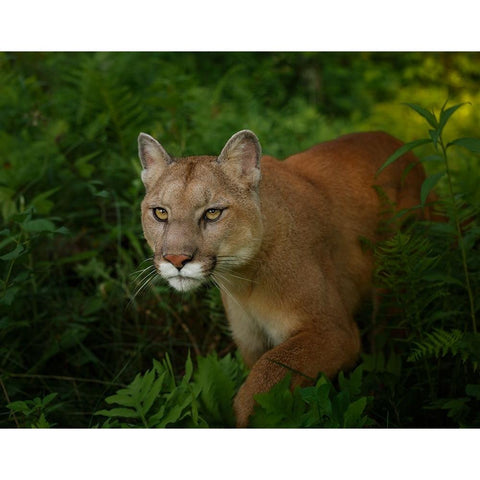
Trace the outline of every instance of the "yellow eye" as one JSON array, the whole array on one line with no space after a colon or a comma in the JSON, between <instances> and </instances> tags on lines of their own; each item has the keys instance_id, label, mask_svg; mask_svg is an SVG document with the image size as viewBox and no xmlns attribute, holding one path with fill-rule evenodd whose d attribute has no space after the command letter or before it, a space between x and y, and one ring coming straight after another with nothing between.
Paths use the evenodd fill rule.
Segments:
<instances>
[{"instance_id":1,"label":"yellow eye","mask_svg":"<svg viewBox=\"0 0 480 480\"><path fill-rule=\"evenodd\" d=\"M168 213L165 209L160 207L157 207L152 209L155 219L161 222L166 222L168 218Z\"/></svg>"},{"instance_id":2,"label":"yellow eye","mask_svg":"<svg viewBox=\"0 0 480 480\"><path fill-rule=\"evenodd\" d=\"M220 209L212 208L205 211L204 218L209 221L213 221L217 220L220 216L222 212L222 210Z\"/></svg>"}]
</instances>

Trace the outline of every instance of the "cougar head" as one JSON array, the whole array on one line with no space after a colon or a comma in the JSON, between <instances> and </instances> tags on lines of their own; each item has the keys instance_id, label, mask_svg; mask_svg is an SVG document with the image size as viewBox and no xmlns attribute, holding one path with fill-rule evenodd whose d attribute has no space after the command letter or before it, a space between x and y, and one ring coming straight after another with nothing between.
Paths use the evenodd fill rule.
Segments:
<instances>
[{"instance_id":1,"label":"cougar head","mask_svg":"<svg viewBox=\"0 0 480 480\"><path fill-rule=\"evenodd\" d=\"M158 141L143 132L138 137L139 155L143 169L141 177L146 189L145 197L142 203L142 224L145 237L154 254L154 264L159 274L176 290L187 291L195 288L209 280L219 284L230 273L249 262L259 249L262 235L262 225L258 191L261 174L260 167L261 147L254 132L243 130L230 137L219 156L199 156L175 158L168 154Z\"/></svg>"}]
</instances>

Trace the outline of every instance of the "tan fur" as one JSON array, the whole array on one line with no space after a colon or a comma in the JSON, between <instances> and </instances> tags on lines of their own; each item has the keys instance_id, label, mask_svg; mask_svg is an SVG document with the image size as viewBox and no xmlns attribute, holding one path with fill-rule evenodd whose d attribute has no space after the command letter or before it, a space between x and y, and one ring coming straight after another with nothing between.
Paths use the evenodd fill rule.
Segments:
<instances>
[{"instance_id":1,"label":"tan fur","mask_svg":"<svg viewBox=\"0 0 480 480\"><path fill-rule=\"evenodd\" d=\"M360 351L360 338L353 316L362 299L372 294L373 254L362 245L361 238L374 242L380 240L379 221L386 216L380 196L373 186L378 185L399 210L418 205L420 188L425 176L421 166L412 154L407 154L376 176L377 170L402 143L382 132L353 134L314 146L283 161L261 155L258 141L252 132L242 131L232 137L218 157L192 157L173 160L153 138L142 133L139 138L139 151L144 169L142 175L147 191L142 207L142 220L146 239L155 253L154 263L165 277L173 275L175 267L169 264L168 257L189 259L170 283L177 289L188 290L212 278L221 288L223 301L233 336L251 372L235 398L234 405L238 426L246 426L254 407L254 395L268 390L289 371L294 372L292 385L302 385L322 372L329 376L354 364ZM205 210L211 208L225 208L217 222L202 221ZM151 213L156 206L168 209L168 222L158 222ZM194 277L190 281L179 278L183 270ZM403 180L404 169L412 162L413 166Z\"/></svg>"}]
</instances>

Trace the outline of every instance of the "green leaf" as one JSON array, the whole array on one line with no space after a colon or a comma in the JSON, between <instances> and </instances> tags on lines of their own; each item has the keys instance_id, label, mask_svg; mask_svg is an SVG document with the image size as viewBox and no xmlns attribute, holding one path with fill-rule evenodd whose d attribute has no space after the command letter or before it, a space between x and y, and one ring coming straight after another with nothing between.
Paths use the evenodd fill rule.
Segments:
<instances>
[{"instance_id":1,"label":"green leaf","mask_svg":"<svg viewBox=\"0 0 480 480\"><path fill-rule=\"evenodd\" d=\"M451 146L461 146L474 153L480 153L480 139L476 138L468 137L464 137L452 141L447 144L447 148Z\"/></svg>"},{"instance_id":2,"label":"green leaf","mask_svg":"<svg viewBox=\"0 0 480 480\"><path fill-rule=\"evenodd\" d=\"M351 373L348 379L346 379L343 372L340 372L338 379L339 383L340 390L347 392L352 397L358 396L360 394L362 382L363 368L361 364Z\"/></svg>"},{"instance_id":3,"label":"green leaf","mask_svg":"<svg viewBox=\"0 0 480 480\"><path fill-rule=\"evenodd\" d=\"M26 415L30 414L32 410L32 408L28 406L26 402L24 401L15 401L7 404L7 408L9 408L12 412L17 413L22 413Z\"/></svg>"},{"instance_id":4,"label":"green leaf","mask_svg":"<svg viewBox=\"0 0 480 480\"><path fill-rule=\"evenodd\" d=\"M58 393L56 392L52 392L54 393L49 394L43 398L42 403L43 407L47 406L48 404L52 402L55 397L57 397Z\"/></svg>"},{"instance_id":5,"label":"green leaf","mask_svg":"<svg viewBox=\"0 0 480 480\"><path fill-rule=\"evenodd\" d=\"M16 239L12 236L10 236L4 239L0 242L0 249L2 249L4 248L11 243L16 241Z\"/></svg>"},{"instance_id":6,"label":"green leaf","mask_svg":"<svg viewBox=\"0 0 480 480\"><path fill-rule=\"evenodd\" d=\"M419 139L405 144L393 153L386 161L377 171L376 176L378 176L381 172L383 170L403 155L409 151L417 147L428 143L432 143L432 138L426 138L424 139Z\"/></svg>"},{"instance_id":7,"label":"green leaf","mask_svg":"<svg viewBox=\"0 0 480 480\"><path fill-rule=\"evenodd\" d=\"M289 388L292 376L289 372L283 379L272 387L271 390L265 393L260 393L254 396L257 403L254 413L250 420L250 425L254 427L261 427L265 428L274 427L291 426L291 415L293 404L293 395ZM288 426L286 423L290 421Z\"/></svg>"},{"instance_id":8,"label":"green leaf","mask_svg":"<svg viewBox=\"0 0 480 480\"><path fill-rule=\"evenodd\" d=\"M331 383L322 375L314 387L305 387L300 390L301 398L309 407L303 417L302 426L308 427L331 426L332 412L332 404L330 398L330 394L333 393L334 389Z\"/></svg>"},{"instance_id":9,"label":"green leaf","mask_svg":"<svg viewBox=\"0 0 480 480\"><path fill-rule=\"evenodd\" d=\"M4 255L0 256L0 260L8 261L17 259L18 258L24 253L25 249L22 244L18 244L15 249Z\"/></svg>"},{"instance_id":10,"label":"green leaf","mask_svg":"<svg viewBox=\"0 0 480 480\"><path fill-rule=\"evenodd\" d=\"M430 282L440 282L452 285L456 285L462 288L464 288L464 283L457 279L446 273L440 272L435 272L431 273L428 273L424 275L423 279Z\"/></svg>"},{"instance_id":11,"label":"green leaf","mask_svg":"<svg viewBox=\"0 0 480 480\"><path fill-rule=\"evenodd\" d=\"M60 234L63 235L69 235L70 233L69 229L67 227L63 226L56 229L55 229L54 233Z\"/></svg>"},{"instance_id":12,"label":"green leaf","mask_svg":"<svg viewBox=\"0 0 480 480\"><path fill-rule=\"evenodd\" d=\"M454 353L457 349L459 344L465 335L459 330L455 329L448 331L438 328L433 331L425 334L425 338L420 342L414 342L415 346L410 354L407 358L407 361L414 362L428 356L433 356L437 359L443 357L449 353Z\"/></svg>"},{"instance_id":13,"label":"green leaf","mask_svg":"<svg viewBox=\"0 0 480 480\"><path fill-rule=\"evenodd\" d=\"M475 399L480 400L480 385L478 384L467 384L466 389L466 394L470 396L470 397L474 397Z\"/></svg>"},{"instance_id":14,"label":"green leaf","mask_svg":"<svg viewBox=\"0 0 480 480\"><path fill-rule=\"evenodd\" d=\"M128 387L123 389L119 389L115 394L110 396L105 399L106 403L111 404L116 403L123 406L132 407L136 407L138 403L136 396L139 390L139 385L141 382L143 377L138 373L134 380Z\"/></svg>"},{"instance_id":15,"label":"green leaf","mask_svg":"<svg viewBox=\"0 0 480 480\"><path fill-rule=\"evenodd\" d=\"M39 214L48 215L53 207L55 205L53 201L48 198L58 191L61 187L56 187L54 188L35 196L31 203Z\"/></svg>"},{"instance_id":16,"label":"green leaf","mask_svg":"<svg viewBox=\"0 0 480 480\"><path fill-rule=\"evenodd\" d=\"M82 178L89 179L95 170L95 166L90 164L89 162L100 154L98 151L87 154L75 160L75 166L79 173Z\"/></svg>"},{"instance_id":17,"label":"green leaf","mask_svg":"<svg viewBox=\"0 0 480 480\"><path fill-rule=\"evenodd\" d=\"M437 119L433 113L420 106L416 104L410 103L406 103L404 104L408 106L414 110L420 115L427 120L430 125L435 129L437 129L438 125Z\"/></svg>"},{"instance_id":18,"label":"green leaf","mask_svg":"<svg viewBox=\"0 0 480 480\"><path fill-rule=\"evenodd\" d=\"M465 105L466 102L459 104L449 108L447 110L443 110L443 107L440 114L440 118L438 130L439 131L439 135L441 135L442 131L449 119L457 109L464 105Z\"/></svg>"},{"instance_id":19,"label":"green leaf","mask_svg":"<svg viewBox=\"0 0 480 480\"><path fill-rule=\"evenodd\" d=\"M44 413L41 413L41 414L36 422L32 423L32 428L50 428L51 426L49 422L47 420Z\"/></svg>"},{"instance_id":20,"label":"green leaf","mask_svg":"<svg viewBox=\"0 0 480 480\"><path fill-rule=\"evenodd\" d=\"M438 154L432 154L422 157L422 163L427 162L444 162L444 160L442 156Z\"/></svg>"},{"instance_id":21,"label":"green leaf","mask_svg":"<svg viewBox=\"0 0 480 480\"><path fill-rule=\"evenodd\" d=\"M159 397L163 384L163 382L167 372L163 372L155 381L149 390L145 395L143 402L142 412L146 416L155 401Z\"/></svg>"},{"instance_id":22,"label":"green leaf","mask_svg":"<svg viewBox=\"0 0 480 480\"><path fill-rule=\"evenodd\" d=\"M32 233L54 232L56 229L54 223L49 220L45 219L37 219L25 221L22 225L25 231Z\"/></svg>"},{"instance_id":23,"label":"green leaf","mask_svg":"<svg viewBox=\"0 0 480 480\"><path fill-rule=\"evenodd\" d=\"M451 223L441 222L443 223L437 222L436 222L431 225L431 231L435 233L435 234L456 236L457 234L457 230L455 225Z\"/></svg>"},{"instance_id":24,"label":"green leaf","mask_svg":"<svg viewBox=\"0 0 480 480\"><path fill-rule=\"evenodd\" d=\"M198 357L198 367L195 377L195 382L198 386L200 390L200 394L199 399L208 417L210 424L234 425L235 421L232 406L232 402L235 392L238 387L235 380L238 375L238 365L229 354L220 360L214 355L210 355L206 357Z\"/></svg>"},{"instance_id":25,"label":"green leaf","mask_svg":"<svg viewBox=\"0 0 480 480\"><path fill-rule=\"evenodd\" d=\"M360 427L364 425L366 419L362 415L365 408L367 404L367 397L362 397L348 405L343 417L343 427L347 428L356 427Z\"/></svg>"},{"instance_id":26,"label":"green leaf","mask_svg":"<svg viewBox=\"0 0 480 480\"><path fill-rule=\"evenodd\" d=\"M429 130L429 133L432 140L435 148L437 147L437 145L441 132L438 130Z\"/></svg>"},{"instance_id":27,"label":"green leaf","mask_svg":"<svg viewBox=\"0 0 480 480\"><path fill-rule=\"evenodd\" d=\"M180 405L176 405L170 409L166 415L162 415L162 420L155 426L158 428L165 428L167 425L176 423L178 421L182 418L182 413L184 409L184 407Z\"/></svg>"},{"instance_id":28,"label":"green leaf","mask_svg":"<svg viewBox=\"0 0 480 480\"><path fill-rule=\"evenodd\" d=\"M431 191L439 181L445 174L445 172L441 172L434 174L426 178L422 185L421 190L421 205L424 206L428 196Z\"/></svg>"},{"instance_id":29,"label":"green leaf","mask_svg":"<svg viewBox=\"0 0 480 480\"><path fill-rule=\"evenodd\" d=\"M190 415L192 411L192 406L196 399L198 392L193 390L190 385L184 382L185 376L180 385L174 389L171 393L166 396L164 408L166 413L160 417L158 417L159 423L154 425L158 428L163 428L170 424L178 425L185 418Z\"/></svg>"},{"instance_id":30,"label":"green leaf","mask_svg":"<svg viewBox=\"0 0 480 480\"><path fill-rule=\"evenodd\" d=\"M465 411L466 405L470 399L467 397L456 398L445 402L441 408L445 410L449 410L447 417L454 418L460 415Z\"/></svg>"},{"instance_id":31,"label":"green leaf","mask_svg":"<svg viewBox=\"0 0 480 480\"><path fill-rule=\"evenodd\" d=\"M191 379L193 372L193 364L191 358L190 352L189 350L185 366L185 373L184 378L185 382L187 382Z\"/></svg>"},{"instance_id":32,"label":"green leaf","mask_svg":"<svg viewBox=\"0 0 480 480\"><path fill-rule=\"evenodd\" d=\"M22 290L21 287L14 286L6 289L0 297L0 304L3 304L8 306L12 305L12 304L15 299L18 292Z\"/></svg>"},{"instance_id":33,"label":"green leaf","mask_svg":"<svg viewBox=\"0 0 480 480\"><path fill-rule=\"evenodd\" d=\"M133 418L137 418L139 417L138 413L134 410L127 408L112 408L114 409L106 410L102 410L95 412L95 415L101 415L109 417L118 417Z\"/></svg>"}]
</instances>

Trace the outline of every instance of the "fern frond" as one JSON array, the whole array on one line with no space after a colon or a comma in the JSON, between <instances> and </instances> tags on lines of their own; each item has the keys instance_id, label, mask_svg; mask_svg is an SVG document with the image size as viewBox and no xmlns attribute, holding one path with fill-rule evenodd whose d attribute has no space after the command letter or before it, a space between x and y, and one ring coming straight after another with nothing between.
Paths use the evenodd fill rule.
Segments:
<instances>
[{"instance_id":1,"label":"fern frond","mask_svg":"<svg viewBox=\"0 0 480 480\"><path fill-rule=\"evenodd\" d=\"M441 329L435 329L432 333L427 333L424 340L420 342L415 342L415 347L407 359L409 362L414 362L427 357L433 357L438 358L443 357L449 353L455 355L457 354L460 341L463 339L464 333L456 329L449 331Z\"/></svg>"}]
</instances>

